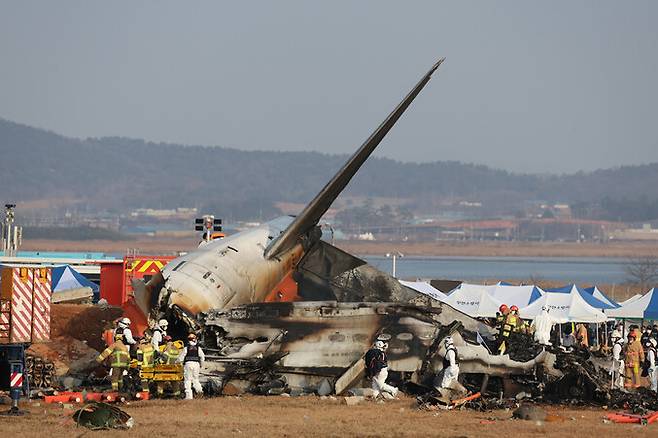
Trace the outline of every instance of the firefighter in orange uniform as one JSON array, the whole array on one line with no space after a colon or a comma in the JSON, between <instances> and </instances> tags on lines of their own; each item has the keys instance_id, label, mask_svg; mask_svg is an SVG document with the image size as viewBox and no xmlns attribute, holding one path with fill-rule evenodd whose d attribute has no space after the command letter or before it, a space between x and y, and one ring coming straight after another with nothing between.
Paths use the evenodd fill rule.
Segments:
<instances>
[{"instance_id":1,"label":"firefighter in orange uniform","mask_svg":"<svg viewBox=\"0 0 658 438\"><path fill-rule=\"evenodd\" d=\"M625 371L626 381L625 386L629 388L632 387L636 388L640 386L640 367L644 360L644 352L642 346L635 340L637 340L635 332L631 331L628 335L628 342L626 346L625 357L624 361L625 365Z\"/></svg>"}]
</instances>

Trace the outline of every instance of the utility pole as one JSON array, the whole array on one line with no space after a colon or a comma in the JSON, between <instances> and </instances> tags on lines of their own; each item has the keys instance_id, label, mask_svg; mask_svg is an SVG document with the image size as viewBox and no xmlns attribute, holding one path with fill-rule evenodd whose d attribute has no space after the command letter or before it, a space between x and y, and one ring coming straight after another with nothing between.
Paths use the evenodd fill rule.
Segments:
<instances>
[{"instance_id":1,"label":"utility pole","mask_svg":"<svg viewBox=\"0 0 658 438\"><path fill-rule=\"evenodd\" d=\"M2 246L5 257L15 257L17 249L22 242L22 227L14 226L15 215L14 210L16 206L15 204L5 204L5 217L2 229Z\"/></svg>"},{"instance_id":2,"label":"utility pole","mask_svg":"<svg viewBox=\"0 0 658 438\"><path fill-rule=\"evenodd\" d=\"M401 253L402 252L397 251L394 253L387 253L386 256L388 258L392 258L392 275L395 279L396 277L396 260L399 256L401 258L405 256Z\"/></svg>"}]
</instances>

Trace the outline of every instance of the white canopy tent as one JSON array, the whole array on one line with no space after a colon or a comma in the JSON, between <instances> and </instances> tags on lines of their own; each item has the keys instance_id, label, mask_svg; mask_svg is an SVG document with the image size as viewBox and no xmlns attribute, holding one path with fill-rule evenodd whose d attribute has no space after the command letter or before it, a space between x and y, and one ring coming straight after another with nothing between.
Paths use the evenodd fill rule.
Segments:
<instances>
[{"instance_id":1,"label":"white canopy tent","mask_svg":"<svg viewBox=\"0 0 658 438\"><path fill-rule=\"evenodd\" d=\"M515 305L520 308L525 307L537 299L538 299L545 293L539 287L532 285L517 286L499 283L494 289L489 292L492 297L510 306Z\"/></svg>"},{"instance_id":2,"label":"white canopy tent","mask_svg":"<svg viewBox=\"0 0 658 438\"><path fill-rule=\"evenodd\" d=\"M488 286L463 283L452 291L443 301L455 309L472 317L495 317L500 305L504 303L492 296L497 285L492 285Z\"/></svg>"},{"instance_id":3,"label":"white canopy tent","mask_svg":"<svg viewBox=\"0 0 658 438\"><path fill-rule=\"evenodd\" d=\"M607 314L616 318L642 319L653 320L658 320L658 292L655 287L642 296L631 302L627 302L620 307L615 309L608 310Z\"/></svg>"},{"instance_id":4,"label":"white canopy tent","mask_svg":"<svg viewBox=\"0 0 658 438\"><path fill-rule=\"evenodd\" d=\"M428 282L420 281L410 281L398 280L401 284L414 290L418 292L428 296L436 300L443 302L447 297L447 295L432 286Z\"/></svg>"},{"instance_id":5,"label":"white canopy tent","mask_svg":"<svg viewBox=\"0 0 658 438\"><path fill-rule=\"evenodd\" d=\"M607 321L608 317L601 311L589 305L578 292L572 291L568 293L558 292L547 292L541 297L529 305L520 309L520 316L525 319L534 319L541 311L542 307L546 307L552 320L556 323L578 322L589 323L598 323Z\"/></svg>"}]
</instances>

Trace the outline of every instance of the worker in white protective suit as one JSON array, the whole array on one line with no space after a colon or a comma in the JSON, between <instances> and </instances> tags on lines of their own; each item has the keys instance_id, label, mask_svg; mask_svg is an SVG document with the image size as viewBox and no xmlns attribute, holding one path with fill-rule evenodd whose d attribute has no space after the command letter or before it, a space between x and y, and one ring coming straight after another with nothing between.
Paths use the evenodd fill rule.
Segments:
<instances>
[{"instance_id":1,"label":"worker in white protective suit","mask_svg":"<svg viewBox=\"0 0 658 438\"><path fill-rule=\"evenodd\" d=\"M454 381L456 384L459 374L459 369L457 355L457 350L454 345L452 337L449 336L444 339L444 345L446 349L443 362L443 368L444 372L440 387L443 388L450 388Z\"/></svg>"},{"instance_id":2,"label":"worker in white protective suit","mask_svg":"<svg viewBox=\"0 0 658 438\"><path fill-rule=\"evenodd\" d=\"M552 319L547 308L543 306L539 314L535 318L532 324L534 328L534 340L540 344L545 345L550 345L550 340L551 332L553 324Z\"/></svg>"},{"instance_id":3,"label":"worker in white protective suit","mask_svg":"<svg viewBox=\"0 0 658 438\"><path fill-rule=\"evenodd\" d=\"M154 329L152 338L151 342L153 347L156 351L159 351L159 348L167 334L168 322L166 319L160 319Z\"/></svg>"},{"instance_id":4,"label":"worker in white protective suit","mask_svg":"<svg viewBox=\"0 0 658 438\"><path fill-rule=\"evenodd\" d=\"M399 389L386 383L388 375L388 366L386 354L387 344L381 340L377 340L372 348L366 353L365 357L366 375L372 379L372 387L375 398L381 395L386 398L396 398Z\"/></svg>"},{"instance_id":5,"label":"worker in white protective suit","mask_svg":"<svg viewBox=\"0 0 658 438\"><path fill-rule=\"evenodd\" d=\"M188 343L179 356L179 362L183 362L185 398L187 400L192 400L193 396L192 387L197 394L198 395L203 395L203 390L199 380L200 370L203 366L205 362L205 355L200 346L198 346L196 335L192 333L188 337Z\"/></svg>"},{"instance_id":6,"label":"worker in white protective suit","mask_svg":"<svg viewBox=\"0 0 658 438\"><path fill-rule=\"evenodd\" d=\"M655 338L650 338L647 342L646 357L648 372L648 378L650 385L650 389L655 392L658 392L658 376L656 363L657 361L657 352L656 348L658 344Z\"/></svg>"},{"instance_id":7,"label":"worker in white protective suit","mask_svg":"<svg viewBox=\"0 0 658 438\"><path fill-rule=\"evenodd\" d=\"M125 345L129 347L137 344L137 343L133 336L130 328L131 320L126 317L122 317L118 322L113 334L114 342L121 340Z\"/></svg>"},{"instance_id":8,"label":"worker in white protective suit","mask_svg":"<svg viewBox=\"0 0 658 438\"><path fill-rule=\"evenodd\" d=\"M613 344L612 353L613 358L610 373L612 376L612 388L623 389L624 387L624 376L625 366L623 357L623 345L624 343L622 335L618 330L614 330L611 334L611 340Z\"/></svg>"}]
</instances>

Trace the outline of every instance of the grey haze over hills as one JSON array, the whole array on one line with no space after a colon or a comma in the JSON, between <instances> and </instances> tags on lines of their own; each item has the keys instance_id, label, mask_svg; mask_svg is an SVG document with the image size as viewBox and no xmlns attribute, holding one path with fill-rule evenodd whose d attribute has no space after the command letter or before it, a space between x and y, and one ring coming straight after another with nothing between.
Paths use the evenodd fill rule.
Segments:
<instances>
[{"instance_id":1,"label":"grey haze over hills","mask_svg":"<svg viewBox=\"0 0 658 438\"><path fill-rule=\"evenodd\" d=\"M509 0L504 2L421 0L404 1L380 0L313 2L294 0L234 2L222 0L136 2L125 0L106 1L0 1L0 51L3 66L0 84L0 116L74 137L105 137L115 135L184 144L218 144L244 150L313 151L350 154L439 56L447 60L374 155L405 162L456 161L476 163L516 172L571 172L658 161L658 146L655 121L658 98L658 3L654 0L600 0L540 2Z\"/></svg>"},{"instance_id":2,"label":"grey haze over hills","mask_svg":"<svg viewBox=\"0 0 658 438\"><path fill-rule=\"evenodd\" d=\"M123 212L135 208L197 207L238 219L270 219L280 213L274 205L278 202L306 203L319 191L346 159L347 155L296 152L244 151L229 148L152 143L120 137L78 139L0 119L0 194L3 201L22 202L41 199L77 199L81 208L91 211L108 211ZM646 209L637 219L658 218L658 163L557 175L513 173L484 166L456 162L406 163L373 156L364 166L339 199L354 198L384 198L415 213L435 213L460 200L483 202L492 216L511 215L530 201L561 202L579 206L586 215L602 217L600 203L617 208Z\"/></svg>"}]
</instances>

